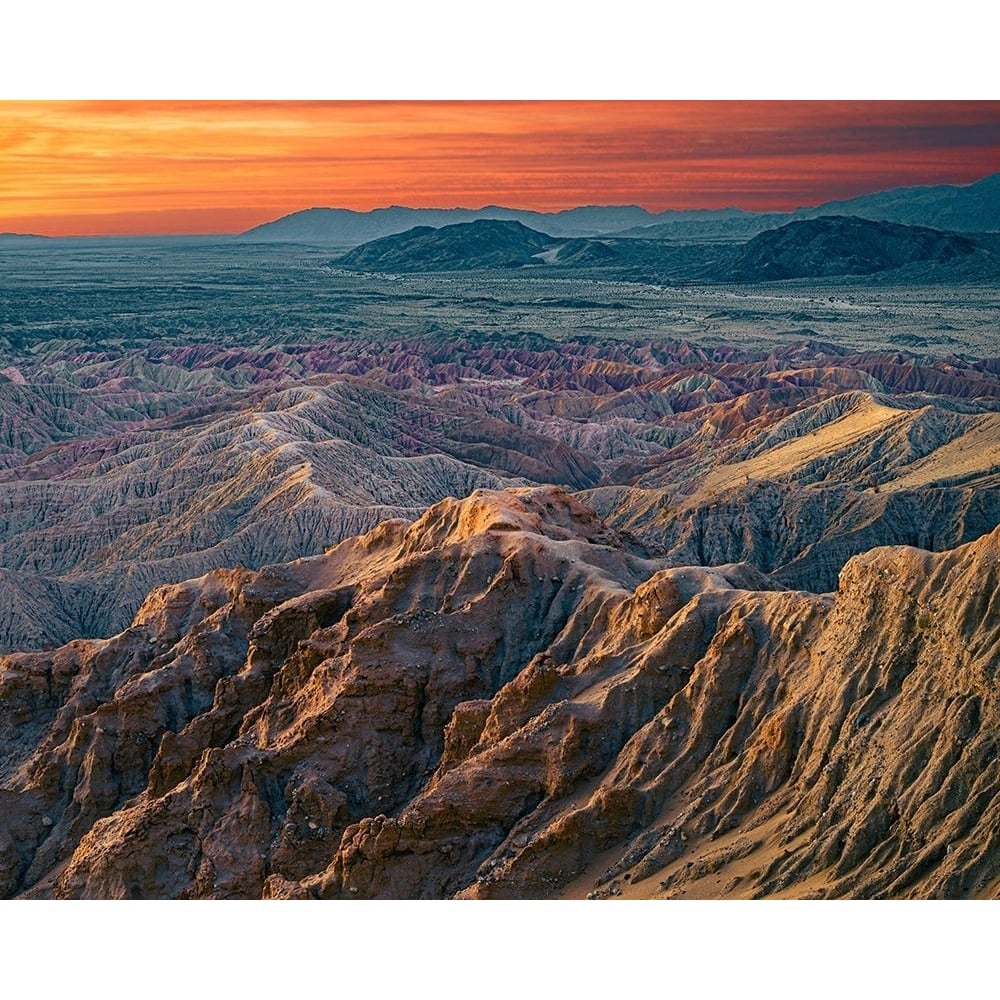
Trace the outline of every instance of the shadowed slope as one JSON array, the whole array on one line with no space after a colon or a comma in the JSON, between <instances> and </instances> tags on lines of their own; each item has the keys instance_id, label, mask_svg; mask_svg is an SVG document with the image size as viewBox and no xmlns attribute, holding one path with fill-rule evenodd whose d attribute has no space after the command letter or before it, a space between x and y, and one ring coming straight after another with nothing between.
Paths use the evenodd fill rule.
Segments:
<instances>
[{"instance_id":1,"label":"shadowed slope","mask_svg":"<svg viewBox=\"0 0 1000 1000\"><path fill-rule=\"evenodd\" d=\"M731 266L732 276L738 280L754 281L844 275L867 275L915 263L935 263L974 253L977 248L973 241L965 237L917 226L907 226L847 216L824 216L819 218L792 222L754 237L740 250Z\"/></svg>"}]
</instances>

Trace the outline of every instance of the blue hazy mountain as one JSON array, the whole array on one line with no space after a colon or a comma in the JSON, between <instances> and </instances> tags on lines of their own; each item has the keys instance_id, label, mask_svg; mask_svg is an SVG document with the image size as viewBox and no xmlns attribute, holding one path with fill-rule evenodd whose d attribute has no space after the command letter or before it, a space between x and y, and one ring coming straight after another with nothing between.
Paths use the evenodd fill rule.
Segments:
<instances>
[{"instance_id":1,"label":"blue hazy mountain","mask_svg":"<svg viewBox=\"0 0 1000 1000\"><path fill-rule=\"evenodd\" d=\"M544 213L489 206L479 209L430 209L394 206L365 212L333 208L310 208L253 228L241 237L246 240L270 242L302 242L327 243L338 246L354 246L421 226L434 228L486 219L514 221L533 229L561 237L584 236L617 231L654 222L657 216L636 206L582 207L553 213Z\"/></svg>"},{"instance_id":2,"label":"blue hazy mountain","mask_svg":"<svg viewBox=\"0 0 1000 1000\"><path fill-rule=\"evenodd\" d=\"M876 220L961 232L994 232L1000 230L1000 172L968 185L940 185L901 188L842 201L829 202L814 209L796 211L797 216L849 215Z\"/></svg>"},{"instance_id":3,"label":"blue hazy mountain","mask_svg":"<svg viewBox=\"0 0 1000 1000\"><path fill-rule=\"evenodd\" d=\"M959 232L976 233L1000 231L1000 174L995 174L969 185L942 185L899 188L839 201L831 201L815 207L803 207L787 213L760 213L731 208L718 211L674 211L662 213L655 223L639 226L618 234L622 236L664 239L745 240L791 221L837 215Z\"/></svg>"},{"instance_id":4,"label":"blue hazy mountain","mask_svg":"<svg viewBox=\"0 0 1000 1000\"><path fill-rule=\"evenodd\" d=\"M876 220L962 232L1000 232L1000 173L968 185L943 185L899 188L787 212L754 212L732 207L719 210L669 210L655 214L636 206L591 206L547 213L493 206L476 209L429 209L395 206L364 212L335 208L310 208L255 227L239 238L257 242L305 242L350 247L421 226L436 228L483 219L511 220L555 237L582 237L612 235L653 239L744 241L790 221L833 215L849 215Z\"/></svg>"},{"instance_id":5,"label":"blue hazy mountain","mask_svg":"<svg viewBox=\"0 0 1000 1000\"><path fill-rule=\"evenodd\" d=\"M15 246L29 244L49 240L49 237L33 234L26 234L10 232L0 233L0 245L11 245Z\"/></svg>"}]
</instances>

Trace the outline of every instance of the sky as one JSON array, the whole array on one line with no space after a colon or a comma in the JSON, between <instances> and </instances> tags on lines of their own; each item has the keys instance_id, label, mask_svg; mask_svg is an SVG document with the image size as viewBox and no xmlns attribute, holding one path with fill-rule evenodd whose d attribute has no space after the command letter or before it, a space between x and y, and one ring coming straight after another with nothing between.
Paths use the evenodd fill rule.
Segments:
<instances>
[{"instance_id":1,"label":"sky","mask_svg":"<svg viewBox=\"0 0 1000 1000\"><path fill-rule=\"evenodd\" d=\"M390 205L475 208L490 204L550 211L588 204L638 204L649 210L737 207L753 210L782 210L912 184L969 183L1000 170L1000 101L446 101L256 102L196 101L0 101L0 230L57 236L238 232L289 213L314 206L368 209Z\"/></svg>"}]
</instances>

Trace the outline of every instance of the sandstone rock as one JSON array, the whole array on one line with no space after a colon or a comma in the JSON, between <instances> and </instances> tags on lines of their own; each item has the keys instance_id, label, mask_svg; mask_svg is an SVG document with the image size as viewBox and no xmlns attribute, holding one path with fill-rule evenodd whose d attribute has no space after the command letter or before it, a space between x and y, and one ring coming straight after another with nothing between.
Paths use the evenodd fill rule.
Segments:
<instances>
[{"instance_id":1,"label":"sandstone rock","mask_svg":"<svg viewBox=\"0 0 1000 1000\"><path fill-rule=\"evenodd\" d=\"M151 596L140 623L110 641L77 643L50 654L15 654L1 661L0 696L5 718L24 720L3 730L0 755L12 759L0 789L0 865L4 894L37 897L544 897L596 879L612 853L611 889L622 895L734 895L943 896L997 895L997 805L992 688L1000 639L1000 532L940 555L903 547L877 549L848 561L833 596L782 590L748 567L678 568L648 558L561 489L491 492L438 504L411 525L393 522L316 557L264 572L218 573Z\"/></svg>"}]
</instances>

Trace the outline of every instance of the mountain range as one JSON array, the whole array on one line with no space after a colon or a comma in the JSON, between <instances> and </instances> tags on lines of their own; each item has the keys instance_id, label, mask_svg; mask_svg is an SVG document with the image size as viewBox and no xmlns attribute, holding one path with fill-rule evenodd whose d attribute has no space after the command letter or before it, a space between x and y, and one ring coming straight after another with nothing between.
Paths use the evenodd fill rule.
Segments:
<instances>
[{"instance_id":1,"label":"mountain range","mask_svg":"<svg viewBox=\"0 0 1000 1000\"><path fill-rule=\"evenodd\" d=\"M311 208L253 228L240 236L243 240L261 241L319 242L348 247L422 226L435 228L485 219L511 221L557 236L582 236L615 231L655 222L657 216L636 206L584 207L549 213L489 206L479 209L421 209L394 206L362 212L345 209Z\"/></svg>"},{"instance_id":2,"label":"mountain range","mask_svg":"<svg viewBox=\"0 0 1000 1000\"><path fill-rule=\"evenodd\" d=\"M397 206L365 212L328 208L310 208L258 226L241 235L241 239L255 241L319 242L341 247L349 247L420 226L438 227L484 219L510 220L557 237L613 235L659 239L706 239L743 240L791 221L827 215L852 215L867 219L965 232L1000 232L1000 172L968 185L942 185L899 188L786 212L759 213L737 209L649 212L637 206L589 206L549 213L490 206L479 209L416 209Z\"/></svg>"}]
</instances>

